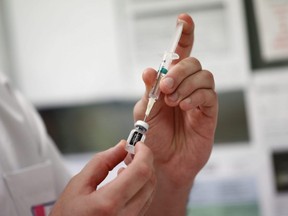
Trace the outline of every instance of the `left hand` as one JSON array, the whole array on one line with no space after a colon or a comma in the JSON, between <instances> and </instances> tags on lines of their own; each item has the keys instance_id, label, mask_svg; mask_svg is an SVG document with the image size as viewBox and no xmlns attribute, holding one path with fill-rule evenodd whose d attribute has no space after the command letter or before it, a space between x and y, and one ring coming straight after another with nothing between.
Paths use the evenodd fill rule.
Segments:
<instances>
[{"instance_id":1,"label":"left hand","mask_svg":"<svg viewBox=\"0 0 288 216\"><path fill-rule=\"evenodd\" d=\"M153 161L153 155L150 149L141 142L137 143L135 156L133 162L126 168L120 169L116 178L96 191L97 186L102 182L111 170L126 157L127 153L124 148L127 142L122 140L119 144L105 151L96 154L80 172L72 178L55 204L54 208L49 216L83 216L108 215L115 216L138 215L144 215L150 205L153 195L156 183Z\"/></svg>"}]
</instances>

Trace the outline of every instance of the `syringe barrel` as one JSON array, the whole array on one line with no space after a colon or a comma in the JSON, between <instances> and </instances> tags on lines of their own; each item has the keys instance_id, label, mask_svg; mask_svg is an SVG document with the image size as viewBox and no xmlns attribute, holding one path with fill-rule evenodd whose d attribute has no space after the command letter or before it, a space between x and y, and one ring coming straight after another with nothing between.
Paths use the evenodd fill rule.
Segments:
<instances>
[{"instance_id":1,"label":"syringe barrel","mask_svg":"<svg viewBox=\"0 0 288 216\"><path fill-rule=\"evenodd\" d=\"M160 66L158 70L158 72L156 80L152 88L149 93L149 98L147 106L145 113L145 119L147 118L156 101L160 96L161 92L160 87L160 83L162 79L166 74L168 71L173 60L179 59L179 55L175 52L182 33L183 28L184 24L183 22L179 22L176 27L176 31L172 44L171 48L165 52Z\"/></svg>"},{"instance_id":2,"label":"syringe barrel","mask_svg":"<svg viewBox=\"0 0 288 216\"><path fill-rule=\"evenodd\" d=\"M161 79L165 76L165 74L159 71L158 72L157 77L153 86L149 94L149 98L152 98L156 100L159 98L161 92L160 87L160 83Z\"/></svg>"}]
</instances>

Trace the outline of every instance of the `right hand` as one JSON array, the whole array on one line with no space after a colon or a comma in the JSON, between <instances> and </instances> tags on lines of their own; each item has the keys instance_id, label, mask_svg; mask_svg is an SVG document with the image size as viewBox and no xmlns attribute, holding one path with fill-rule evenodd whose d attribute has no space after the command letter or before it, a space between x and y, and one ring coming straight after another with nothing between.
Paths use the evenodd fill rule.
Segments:
<instances>
[{"instance_id":1,"label":"right hand","mask_svg":"<svg viewBox=\"0 0 288 216\"><path fill-rule=\"evenodd\" d=\"M56 203L50 215L51 216L78 216L83 215L87 216L104 215L118 216L135 215L143 215L146 211L151 203L156 183L156 179L153 164L153 155L149 148L142 143L138 142L135 149L136 151L134 159L126 168L122 168L115 179L97 190L97 186L104 180L110 170L111 170L126 157L127 153L124 149L126 142L122 140L119 144L112 148L100 153L96 154L94 158L85 166L81 172L72 178Z\"/></svg>"}]
</instances>

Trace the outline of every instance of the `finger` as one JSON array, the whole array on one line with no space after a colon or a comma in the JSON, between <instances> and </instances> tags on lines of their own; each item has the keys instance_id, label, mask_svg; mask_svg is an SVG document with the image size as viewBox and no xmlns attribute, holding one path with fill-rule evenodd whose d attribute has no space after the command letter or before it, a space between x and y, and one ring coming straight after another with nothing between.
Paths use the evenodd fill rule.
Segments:
<instances>
[{"instance_id":1,"label":"finger","mask_svg":"<svg viewBox=\"0 0 288 216\"><path fill-rule=\"evenodd\" d=\"M181 36L175 51L179 56L180 57L177 61L173 61L173 64L177 64L180 61L190 56L190 53L193 45L194 37L194 23L191 17L187 14L180 14L178 17L178 22L182 22L184 24ZM148 89L154 84L156 76L156 70L152 69L153 68L148 68L143 72L143 76L142 77L145 84Z\"/></svg>"},{"instance_id":2,"label":"finger","mask_svg":"<svg viewBox=\"0 0 288 216\"><path fill-rule=\"evenodd\" d=\"M191 52L194 40L194 30L195 26L193 21L191 17L187 14L180 14L178 17L178 22L180 22L184 23L182 33L175 52L179 55L180 58L172 63L172 65L176 64L183 59L189 56Z\"/></svg>"},{"instance_id":3,"label":"finger","mask_svg":"<svg viewBox=\"0 0 288 216\"><path fill-rule=\"evenodd\" d=\"M173 61L173 64L175 64L189 56L193 45L194 35L194 24L192 18L187 14L180 14L178 17L178 22L182 22L184 24L183 27L182 34L178 43L178 45L175 52L179 55L180 58L176 61ZM150 90L152 85L154 84L157 72L157 71L151 68L147 68L143 73L142 78L146 86L147 92Z\"/></svg>"},{"instance_id":4,"label":"finger","mask_svg":"<svg viewBox=\"0 0 288 216\"><path fill-rule=\"evenodd\" d=\"M133 155L129 153L129 155L128 153L124 160L124 162L127 166L128 165L132 162L134 156Z\"/></svg>"},{"instance_id":5,"label":"finger","mask_svg":"<svg viewBox=\"0 0 288 216\"><path fill-rule=\"evenodd\" d=\"M123 161L127 153L124 148L126 143L126 141L122 140L115 146L103 152L96 154L81 171L78 175L79 176L77 177L82 179L83 185L86 184L93 188L96 188L98 184L100 184L105 178L108 174L108 172L112 170L116 165Z\"/></svg>"},{"instance_id":6,"label":"finger","mask_svg":"<svg viewBox=\"0 0 288 216\"><path fill-rule=\"evenodd\" d=\"M182 33L177 47L175 51L178 54L180 58L177 60L172 62L171 66L175 65L176 64L183 59L189 56L193 45L194 37L194 23L191 17L187 14L180 14L178 17L178 22L182 22L184 24L183 27ZM148 95L155 81L157 73L154 69L149 68L144 71L142 77L146 87L146 91L141 100L137 102L134 108L134 114L135 118L142 118L145 112L145 110L148 100ZM155 105L161 107L161 103L156 103L159 105ZM152 109L157 110L157 107ZM162 100L162 98L159 99Z\"/></svg>"},{"instance_id":7,"label":"finger","mask_svg":"<svg viewBox=\"0 0 288 216\"><path fill-rule=\"evenodd\" d=\"M215 91L211 89L198 89L186 98L181 101L179 105L182 110L186 111L191 110L196 108L200 108L205 114L206 115L211 117L215 116L218 109L217 104L217 95Z\"/></svg>"},{"instance_id":8,"label":"finger","mask_svg":"<svg viewBox=\"0 0 288 216\"><path fill-rule=\"evenodd\" d=\"M157 71L151 68L148 68L144 70L142 74L142 78L145 84L146 90L145 95L146 99L151 89L155 82L155 80L157 76Z\"/></svg>"},{"instance_id":9,"label":"finger","mask_svg":"<svg viewBox=\"0 0 288 216\"><path fill-rule=\"evenodd\" d=\"M160 85L161 91L165 94L170 94L175 91L182 82L188 77L202 70L202 67L200 63L196 58L190 57L183 60L173 67L169 72L161 81Z\"/></svg>"},{"instance_id":10,"label":"finger","mask_svg":"<svg viewBox=\"0 0 288 216\"><path fill-rule=\"evenodd\" d=\"M186 98L190 95L195 91L199 89L210 89L214 90L215 87L214 80L212 73L208 71L204 70L196 73L190 76L183 80L183 82L179 85L175 91L170 94L165 96L165 100L168 105L171 106L177 106L181 100L182 101L185 97Z\"/></svg>"},{"instance_id":11,"label":"finger","mask_svg":"<svg viewBox=\"0 0 288 216\"><path fill-rule=\"evenodd\" d=\"M153 163L153 155L150 149L142 142L138 142L135 148L135 155L133 160L122 173L109 183L98 190L95 196L101 196L103 200L117 200L118 205L123 205L129 201L146 183L150 179L153 174L154 170Z\"/></svg>"},{"instance_id":12,"label":"finger","mask_svg":"<svg viewBox=\"0 0 288 216\"><path fill-rule=\"evenodd\" d=\"M151 68L148 68L143 71L142 78L145 84L146 88L146 90L141 99L135 104L133 112L134 114L134 118L137 119L142 119L144 116L145 111L148 101L148 96L153 84L154 84L157 75L157 71Z\"/></svg>"},{"instance_id":13,"label":"finger","mask_svg":"<svg viewBox=\"0 0 288 216\"><path fill-rule=\"evenodd\" d=\"M194 23L191 17L187 14L180 14L178 17L178 22L182 22L184 24L183 27L182 34L178 43L178 45L175 52L179 55L180 58L176 61L173 61L173 65L177 63L183 59L189 56L193 45L194 35ZM142 77L145 84L148 88L148 92L153 84L154 84L156 76L156 70L152 69L153 68L148 68L143 72L143 76Z\"/></svg>"}]
</instances>

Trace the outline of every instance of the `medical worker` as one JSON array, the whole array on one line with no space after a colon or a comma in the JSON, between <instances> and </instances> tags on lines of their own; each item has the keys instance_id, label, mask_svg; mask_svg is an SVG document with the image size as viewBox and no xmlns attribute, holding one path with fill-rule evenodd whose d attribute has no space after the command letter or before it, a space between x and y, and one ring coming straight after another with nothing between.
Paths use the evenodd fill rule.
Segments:
<instances>
[{"instance_id":1,"label":"medical worker","mask_svg":"<svg viewBox=\"0 0 288 216\"><path fill-rule=\"evenodd\" d=\"M136 146L136 153L133 158L124 150L125 140L120 141L115 147L96 154L80 173L71 178L58 151L48 135L35 109L23 98L19 92L13 89L5 76L0 74L0 216L44 216L49 214L54 216L137 215L164 216L175 215L180 216L186 214L186 207L189 194L196 176L208 160L211 152L217 120L218 107L217 96L214 89L214 80L212 75L209 71L203 70L198 60L189 56L191 51L194 39L194 24L190 16L181 13L178 18L184 22L184 29L176 51L180 55L180 59L174 62L169 72L161 82L162 97L156 103L148 119L150 127L145 143L139 142ZM146 92L142 98L136 105L134 111L134 120L143 119L147 103L147 93L150 89L156 76L156 70L148 69L143 72L143 79L146 85ZM123 160L127 163L127 167L119 170L116 178L99 189L97 187L104 179L110 170Z\"/></svg>"}]
</instances>

